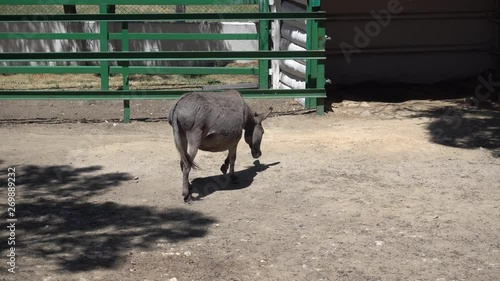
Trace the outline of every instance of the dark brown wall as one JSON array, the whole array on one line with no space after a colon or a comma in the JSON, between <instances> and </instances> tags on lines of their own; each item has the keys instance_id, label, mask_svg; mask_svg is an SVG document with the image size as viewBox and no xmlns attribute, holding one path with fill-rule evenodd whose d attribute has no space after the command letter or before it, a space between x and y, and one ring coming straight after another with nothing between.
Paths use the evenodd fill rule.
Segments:
<instances>
[{"instance_id":1,"label":"dark brown wall","mask_svg":"<svg viewBox=\"0 0 500 281\"><path fill-rule=\"evenodd\" d=\"M333 39L327 42L327 76L336 83L346 84L369 81L402 82L416 82L429 83L449 79L474 76L485 70L498 67L497 58L491 55L489 51L497 46L499 25L490 20L497 10L498 1L494 0L447 0L441 1L419 0L400 0L400 13L392 14L389 24L373 36L368 36L369 43L361 46L355 44L356 28L363 30L375 20L370 12L387 11L389 3L398 3L394 0L357 0L351 1L323 0L322 9L328 13L327 34ZM349 61L341 50L346 44L357 48L360 52L349 56Z\"/></svg>"}]
</instances>

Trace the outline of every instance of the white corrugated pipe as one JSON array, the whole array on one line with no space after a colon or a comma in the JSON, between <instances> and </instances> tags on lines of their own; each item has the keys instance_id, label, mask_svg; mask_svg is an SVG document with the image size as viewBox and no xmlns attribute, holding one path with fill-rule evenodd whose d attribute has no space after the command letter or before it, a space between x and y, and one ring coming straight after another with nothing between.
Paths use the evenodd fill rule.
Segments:
<instances>
[{"instance_id":1,"label":"white corrugated pipe","mask_svg":"<svg viewBox=\"0 0 500 281\"><path fill-rule=\"evenodd\" d=\"M293 43L305 48L306 47L307 37L306 31L286 23L283 23L281 27L281 33L282 37L288 40Z\"/></svg>"},{"instance_id":2,"label":"white corrugated pipe","mask_svg":"<svg viewBox=\"0 0 500 281\"><path fill-rule=\"evenodd\" d=\"M305 79L306 75L306 66L294 60L282 60L280 64L281 69L299 78L301 78Z\"/></svg>"}]
</instances>

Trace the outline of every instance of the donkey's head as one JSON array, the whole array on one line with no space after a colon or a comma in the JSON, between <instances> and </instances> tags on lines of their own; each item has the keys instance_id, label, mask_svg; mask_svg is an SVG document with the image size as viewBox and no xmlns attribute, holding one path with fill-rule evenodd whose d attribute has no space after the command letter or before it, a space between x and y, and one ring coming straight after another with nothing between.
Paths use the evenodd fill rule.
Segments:
<instances>
[{"instance_id":1,"label":"donkey's head","mask_svg":"<svg viewBox=\"0 0 500 281\"><path fill-rule=\"evenodd\" d=\"M255 158L259 158L262 154L260 147L264 130L262 126L262 121L266 119L269 116L273 109L274 108L270 107L268 112L261 114L255 114L251 116L251 120L247 120L247 124L245 130L245 141L249 146L251 150L252 156Z\"/></svg>"}]
</instances>

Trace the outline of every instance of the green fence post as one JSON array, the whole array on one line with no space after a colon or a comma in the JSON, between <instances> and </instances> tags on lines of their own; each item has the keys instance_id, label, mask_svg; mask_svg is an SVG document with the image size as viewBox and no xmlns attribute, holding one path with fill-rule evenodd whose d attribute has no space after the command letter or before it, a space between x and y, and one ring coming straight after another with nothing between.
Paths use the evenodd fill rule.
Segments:
<instances>
[{"instance_id":1,"label":"green fence post","mask_svg":"<svg viewBox=\"0 0 500 281\"><path fill-rule=\"evenodd\" d=\"M306 44L306 50L310 51L311 50L315 50L316 44L316 39L315 35L316 27L316 21L311 19L306 19L306 31L307 35ZM316 88L316 80L315 82L316 74L316 60L308 59L306 62L306 88ZM308 109L314 108L316 101L311 98L305 98L305 108ZM309 0L307 6L307 12L313 11L313 0Z\"/></svg>"},{"instance_id":2,"label":"green fence post","mask_svg":"<svg viewBox=\"0 0 500 281\"><path fill-rule=\"evenodd\" d=\"M129 61L125 61L123 62L122 63L122 77L123 81L122 83L122 87L124 91L128 91L130 89L129 86L129 67L130 63ZM122 51L126 51L125 52L129 51L129 41L128 36L129 32L128 27L128 22L122 22ZM124 123L130 123L130 100L124 100L124 113L123 117Z\"/></svg>"},{"instance_id":3,"label":"green fence post","mask_svg":"<svg viewBox=\"0 0 500 281\"><path fill-rule=\"evenodd\" d=\"M324 24L322 21L315 19L307 19L307 41L306 46L307 50L324 50L325 34ZM308 59L306 62L306 88L323 88L325 83L324 72L324 62L317 59ZM314 108L316 109L318 115L324 114L324 100L317 98L306 98L305 107L309 109ZM316 12L320 10L320 0L310 0L306 10L309 12Z\"/></svg>"},{"instance_id":4,"label":"green fence post","mask_svg":"<svg viewBox=\"0 0 500 281\"><path fill-rule=\"evenodd\" d=\"M317 26L318 50L325 50L326 46L326 32L325 21L319 20ZM324 88L326 83L325 74L325 59L317 59L317 88ZM323 115L325 110L325 104L326 98L317 98L316 111L318 115Z\"/></svg>"},{"instance_id":5,"label":"green fence post","mask_svg":"<svg viewBox=\"0 0 500 281\"><path fill-rule=\"evenodd\" d=\"M108 37L109 39L108 30L108 22L105 20L100 20L100 52L109 52L108 43ZM100 61L100 65L101 69L100 73L101 77L101 90L109 90L109 61ZM107 4L99 4L99 10L100 14L107 14Z\"/></svg>"},{"instance_id":6,"label":"green fence post","mask_svg":"<svg viewBox=\"0 0 500 281\"><path fill-rule=\"evenodd\" d=\"M311 33L312 27L311 20L307 18L306 23L306 50L309 51L312 49L311 43L312 41ZM306 78L305 76L306 84L306 88L310 88L311 86L310 76L311 66L311 60L307 58L306 63ZM304 106L307 110L311 108L311 99L309 98L305 98L305 102ZM312 5L312 0L308 0L307 3L306 11L310 13Z\"/></svg>"},{"instance_id":7,"label":"green fence post","mask_svg":"<svg viewBox=\"0 0 500 281\"><path fill-rule=\"evenodd\" d=\"M259 51L269 51L269 20L259 20ZM269 60L265 60L259 60L259 88L264 89L269 89ZM259 12L264 13L269 13L269 0L261 0L259 3Z\"/></svg>"}]
</instances>

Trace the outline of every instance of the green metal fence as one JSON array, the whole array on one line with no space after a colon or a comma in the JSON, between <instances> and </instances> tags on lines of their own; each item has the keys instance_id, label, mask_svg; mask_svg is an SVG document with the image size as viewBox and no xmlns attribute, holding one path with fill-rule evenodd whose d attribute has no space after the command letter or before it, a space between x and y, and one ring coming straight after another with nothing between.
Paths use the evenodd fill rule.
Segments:
<instances>
[{"instance_id":1,"label":"green metal fence","mask_svg":"<svg viewBox=\"0 0 500 281\"><path fill-rule=\"evenodd\" d=\"M13 99L61 99L124 100L124 123L130 122L130 99L175 99L187 91L175 90L129 90L129 74L209 74L258 75L259 89L244 89L240 90L245 98L306 98L306 108L316 108L318 114L324 113L324 100L326 96L324 88L325 31L324 24L325 14L319 11L319 0L309 0L307 12L301 13L269 13L269 0L140 0L57 0L58 5L74 5L86 7L87 12L96 7L99 13L61 14L62 7L51 12L37 13L38 9L30 10L30 13L21 14L14 12L7 14L0 14L0 22L76 22L99 21L99 33L30 33L22 32L0 33L0 39L9 40L27 39L32 40L48 39L87 40L100 40L100 52L12 53L0 53L0 63L27 62L93 62L99 62L99 65L71 66L0 66L0 73L92 73L100 75L101 83L101 91L0 91L0 100ZM205 34L179 33L129 33L129 23L134 22L210 21L230 21L258 21L258 34L231 34L209 33ZM247 51L133 52L129 51L129 40L258 40L259 51ZM285 20L307 19L307 51L270 51L269 34L271 20ZM296 90L269 89L269 61L284 59L307 59L306 89ZM131 66L130 62L141 61L183 61L195 60L199 61L214 60L259 60L258 67L184 67L162 66ZM39 7L38 0L5 0L0 3L0 11L23 11L27 7ZM109 91L109 74L120 74L123 78L123 88L118 91ZM173 5L183 5L194 8L207 7L200 13L193 13L194 9L186 8L187 13L162 12ZM121 40L122 46L121 51L110 52L108 48L108 40ZM121 32L108 32L108 25L112 22L121 22ZM230 7L216 13L211 12L217 5ZM109 5L116 5L116 13L109 14ZM234 12L241 8L248 9L252 7L257 11ZM155 10L140 10L152 6L164 8ZM43 3L51 4L50 0ZM110 63L117 62L115 66ZM140 11L135 13L128 11Z\"/></svg>"}]
</instances>

